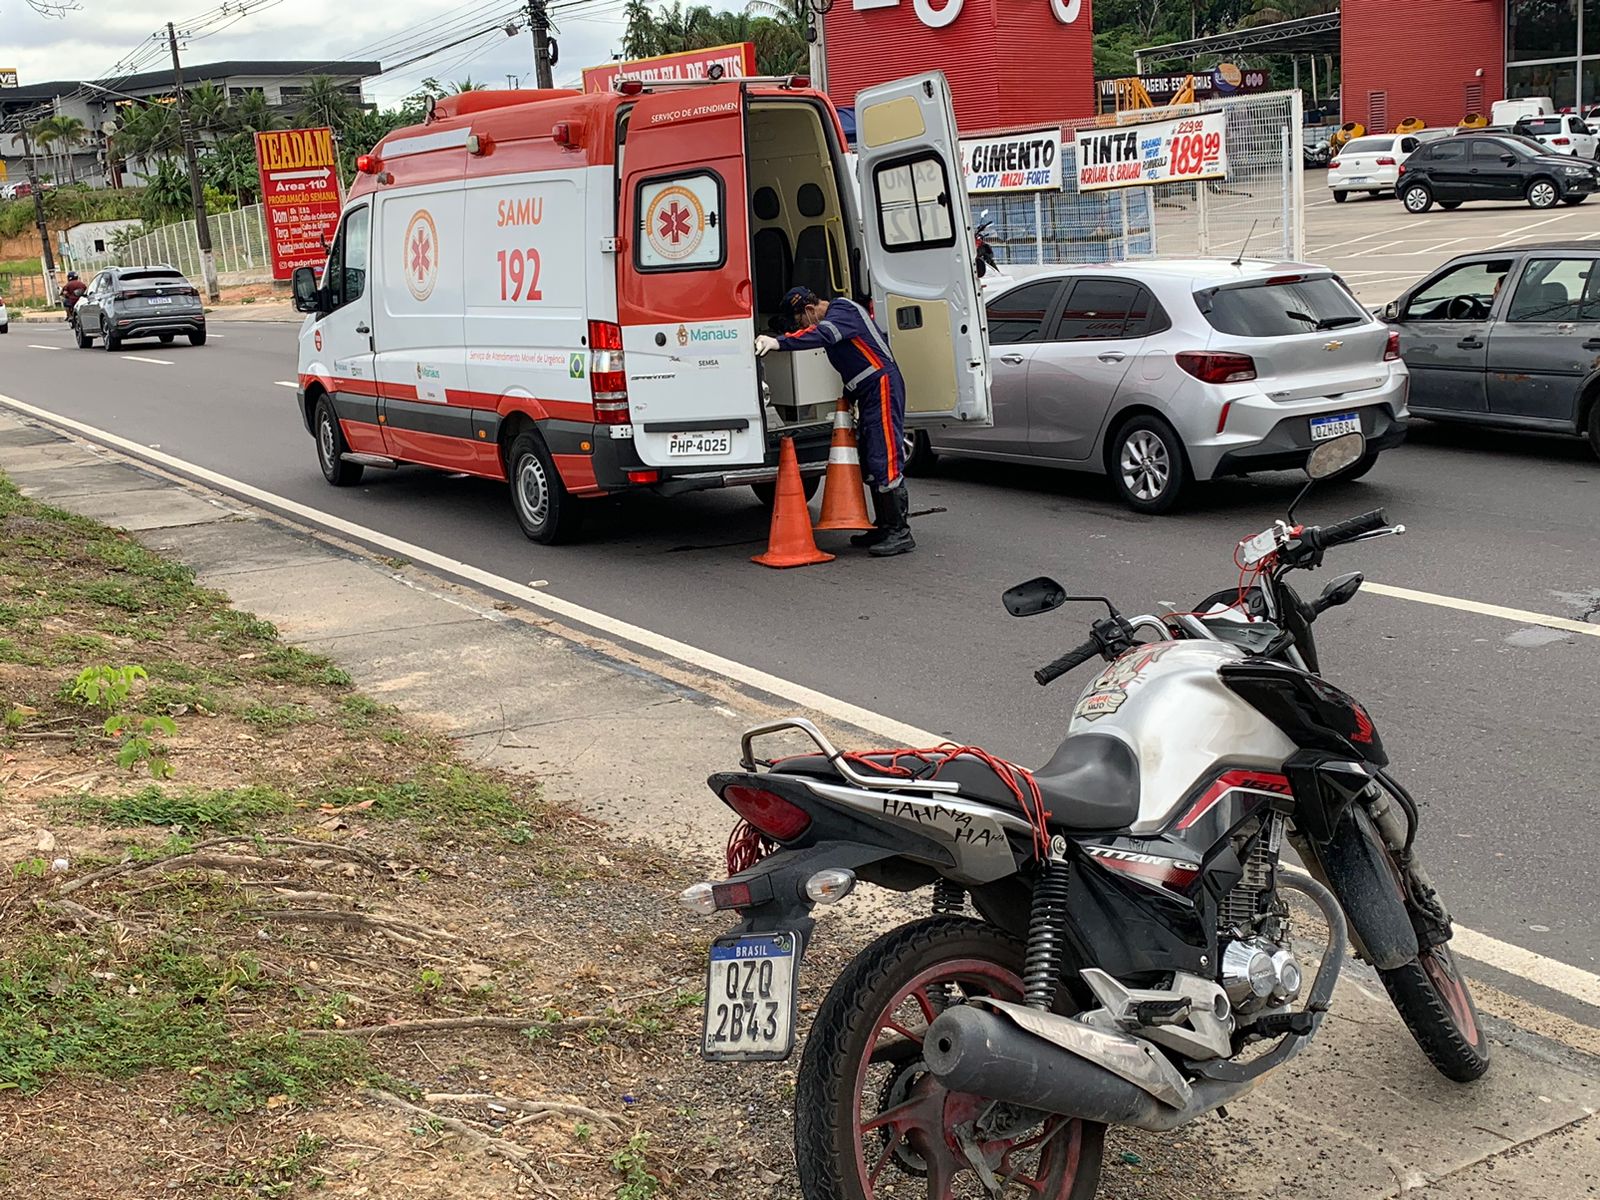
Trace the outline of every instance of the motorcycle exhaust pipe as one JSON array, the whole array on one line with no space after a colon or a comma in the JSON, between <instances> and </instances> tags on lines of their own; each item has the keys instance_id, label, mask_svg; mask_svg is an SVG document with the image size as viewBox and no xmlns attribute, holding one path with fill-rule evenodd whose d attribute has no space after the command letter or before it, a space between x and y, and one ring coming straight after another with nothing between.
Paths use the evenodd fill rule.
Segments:
<instances>
[{"instance_id":1,"label":"motorcycle exhaust pipe","mask_svg":"<svg viewBox=\"0 0 1600 1200\"><path fill-rule=\"evenodd\" d=\"M1255 1081L1200 1081L1189 1087L1187 1096L1170 1103L1100 1065L1022 1029L998 1013L966 1004L948 1010L933 1021L924 1040L923 1060L935 1078L947 1088L1073 1118L1163 1133L1177 1128L1253 1089ZM1123 1044L1138 1041L1071 1022L1080 1029Z\"/></svg>"}]
</instances>

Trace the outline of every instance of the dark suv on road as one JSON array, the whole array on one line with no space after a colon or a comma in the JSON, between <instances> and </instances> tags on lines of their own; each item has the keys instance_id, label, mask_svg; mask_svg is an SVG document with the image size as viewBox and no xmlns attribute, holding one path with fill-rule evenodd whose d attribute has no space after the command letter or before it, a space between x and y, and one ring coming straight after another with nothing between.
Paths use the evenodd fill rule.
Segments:
<instances>
[{"instance_id":1,"label":"dark suv on road","mask_svg":"<svg viewBox=\"0 0 1600 1200\"><path fill-rule=\"evenodd\" d=\"M1569 242L1485 251L1458 257L1420 282L1383 310L1383 318L1399 333L1401 355L1410 371L1410 413L1431 419L1585 436L1600 456L1600 242Z\"/></svg>"},{"instance_id":2,"label":"dark suv on road","mask_svg":"<svg viewBox=\"0 0 1600 1200\"><path fill-rule=\"evenodd\" d=\"M1467 201L1522 201L1537 209L1549 209L1558 203L1579 204L1600 188L1600 166L1568 155L1556 155L1541 144L1514 135L1454 136L1427 143L1401 163L1396 193L1409 213L1426 213L1436 202L1448 211Z\"/></svg>"},{"instance_id":3,"label":"dark suv on road","mask_svg":"<svg viewBox=\"0 0 1600 1200\"><path fill-rule=\"evenodd\" d=\"M74 309L71 320L79 349L87 349L98 335L106 350L116 350L124 340L139 338L158 338L162 344L170 344L178 334L186 335L193 346L203 345L206 340L206 322L199 292L177 269L164 265L132 267L112 267L98 273Z\"/></svg>"}]
</instances>

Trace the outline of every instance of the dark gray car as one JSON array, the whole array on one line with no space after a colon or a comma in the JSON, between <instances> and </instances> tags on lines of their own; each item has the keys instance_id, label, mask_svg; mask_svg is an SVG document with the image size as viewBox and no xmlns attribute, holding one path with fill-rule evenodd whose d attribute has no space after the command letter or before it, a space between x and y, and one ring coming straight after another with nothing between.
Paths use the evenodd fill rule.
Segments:
<instances>
[{"instance_id":1,"label":"dark gray car","mask_svg":"<svg viewBox=\"0 0 1600 1200\"><path fill-rule=\"evenodd\" d=\"M116 350L126 339L155 338L168 345L181 333L195 346L206 342L206 322L199 292L176 268L164 265L107 268L96 275L73 311L72 322L78 347L86 350L98 336L106 350Z\"/></svg>"},{"instance_id":2,"label":"dark gray car","mask_svg":"<svg viewBox=\"0 0 1600 1200\"><path fill-rule=\"evenodd\" d=\"M1400 335L1401 353L1411 372L1410 411L1426 418L1584 436L1600 456L1600 269L1600 244L1572 242L1493 250L1457 257L1387 306L1382 315Z\"/></svg>"}]
</instances>

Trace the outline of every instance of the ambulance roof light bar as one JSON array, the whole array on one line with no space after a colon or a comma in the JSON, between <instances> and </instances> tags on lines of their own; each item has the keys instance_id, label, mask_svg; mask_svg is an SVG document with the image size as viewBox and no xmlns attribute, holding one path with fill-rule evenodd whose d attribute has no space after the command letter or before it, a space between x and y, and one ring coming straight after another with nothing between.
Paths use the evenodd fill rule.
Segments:
<instances>
[{"instance_id":1,"label":"ambulance roof light bar","mask_svg":"<svg viewBox=\"0 0 1600 1200\"><path fill-rule=\"evenodd\" d=\"M659 89L707 86L723 83L738 83L744 85L774 86L790 90L807 89L811 87L811 78L805 75L767 76L745 76L728 79L720 75L716 77L670 80L645 80L634 78L620 78L614 81L614 89L625 95L635 95Z\"/></svg>"}]
</instances>

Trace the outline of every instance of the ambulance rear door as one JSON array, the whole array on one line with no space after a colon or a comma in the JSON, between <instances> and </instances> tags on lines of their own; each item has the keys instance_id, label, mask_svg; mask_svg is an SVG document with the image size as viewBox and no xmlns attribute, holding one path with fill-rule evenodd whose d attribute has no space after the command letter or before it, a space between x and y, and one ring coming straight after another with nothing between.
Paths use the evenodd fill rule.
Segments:
<instances>
[{"instance_id":1,"label":"ambulance rear door","mask_svg":"<svg viewBox=\"0 0 1600 1200\"><path fill-rule=\"evenodd\" d=\"M931 72L864 89L857 95L857 171L863 228L877 319L887 332L907 389L906 424L911 427L950 424L992 425L986 324L975 267L975 242L950 91L943 73Z\"/></svg>"},{"instance_id":2,"label":"ambulance rear door","mask_svg":"<svg viewBox=\"0 0 1600 1200\"><path fill-rule=\"evenodd\" d=\"M766 449L754 346L754 296L750 258L745 147L745 99L741 84L731 83L668 90L644 96L631 108L620 153L621 189L618 304L634 438L640 459L652 467L707 469L764 463Z\"/></svg>"}]
</instances>

